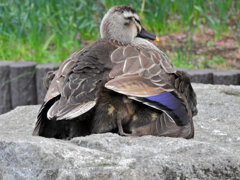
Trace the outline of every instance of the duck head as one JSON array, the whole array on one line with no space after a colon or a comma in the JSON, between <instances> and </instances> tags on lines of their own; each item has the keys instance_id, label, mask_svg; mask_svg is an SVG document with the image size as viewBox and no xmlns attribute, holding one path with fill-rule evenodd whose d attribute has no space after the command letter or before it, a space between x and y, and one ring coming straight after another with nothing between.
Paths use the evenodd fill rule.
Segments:
<instances>
[{"instance_id":1,"label":"duck head","mask_svg":"<svg viewBox=\"0 0 240 180\"><path fill-rule=\"evenodd\" d=\"M123 43L128 44L134 41L136 37L149 39L152 40L156 40L156 36L148 32L142 27L140 22L139 17L134 9L129 6L119 5L120 6L115 6L108 10L108 11L103 18L101 22L100 29L101 38L105 38L118 41L119 42Z\"/></svg>"}]
</instances>

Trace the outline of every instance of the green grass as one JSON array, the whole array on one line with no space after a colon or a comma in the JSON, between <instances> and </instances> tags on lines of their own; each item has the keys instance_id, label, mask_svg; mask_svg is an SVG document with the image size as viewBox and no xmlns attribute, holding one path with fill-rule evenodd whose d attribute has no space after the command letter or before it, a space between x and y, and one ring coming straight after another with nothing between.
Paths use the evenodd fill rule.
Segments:
<instances>
[{"instance_id":1,"label":"green grass","mask_svg":"<svg viewBox=\"0 0 240 180\"><path fill-rule=\"evenodd\" d=\"M96 40L99 36L99 29L100 21L107 9L117 4L127 4L133 6L140 14L142 1L140 0L136 1L124 0L117 1L109 0L90 0L86 1L80 0L26 0L22 1L18 0L0 0L0 60L18 60L35 61L39 63L52 62L61 62L73 52L81 48L87 44ZM228 31L227 21L240 9L240 4L238 0L159 0L147 0L145 6L142 18L142 24L150 31L162 36L170 32L195 31L199 30L201 24L210 27L220 36ZM193 58L191 54L187 55L187 50L180 52L176 50L176 54L172 56L174 64L178 66L191 67L193 66L187 63L186 58ZM237 23L236 28L239 28L240 23Z\"/></svg>"}]
</instances>

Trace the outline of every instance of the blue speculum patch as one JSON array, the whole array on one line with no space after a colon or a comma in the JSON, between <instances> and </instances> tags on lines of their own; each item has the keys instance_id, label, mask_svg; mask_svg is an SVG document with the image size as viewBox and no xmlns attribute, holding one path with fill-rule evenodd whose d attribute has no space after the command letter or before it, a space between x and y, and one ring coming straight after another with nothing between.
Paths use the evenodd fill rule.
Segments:
<instances>
[{"instance_id":1,"label":"blue speculum patch","mask_svg":"<svg viewBox=\"0 0 240 180\"><path fill-rule=\"evenodd\" d=\"M181 101L171 93L169 92L164 92L158 95L157 95L146 97L146 99L159 103L162 105L163 105L172 110L174 114L178 117L181 122L182 122L186 121L185 117L187 116L187 112L185 107L183 103L181 103Z\"/></svg>"}]
</instances>

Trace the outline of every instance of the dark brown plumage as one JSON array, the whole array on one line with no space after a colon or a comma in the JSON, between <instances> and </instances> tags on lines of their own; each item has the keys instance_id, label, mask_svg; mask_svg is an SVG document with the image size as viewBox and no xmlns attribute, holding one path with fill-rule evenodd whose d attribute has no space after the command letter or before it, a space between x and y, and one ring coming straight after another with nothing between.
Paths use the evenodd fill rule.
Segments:
<instances>
[{"instance_id":1,"label":"dark brown plumage","mask_svg":"<svg viewBox=\"0 0 240 180\"><path fill-rule=\"evenodd\" d=\"M92 123L93 126L91 134L92 133L119 132L119 134L127 136L137 136L148 135L163 136L176 137L193 138L194 134L194 130L193 123L192 119L182 126L178 126L167 114L154 108L145 105L139 102L130 99L125 96L119 94L105 89L99 99L98 103L96 107L95 116ZM182 71L177 71L176 74L172 74L170 78L175 87L181 94L187 98L187 101L190 105L190 110L192 115L197 115L196 103L196 96L194 92L190 83L190 79L186 73ZM122 122L122 130L124 131L119 131L119 127L117 122L119 118Z\"/></svg>"},{"instance_id":2,"label":"dark brown plumage","mask_svg":"<svg viewBox=\"0 0 240 180\"><path fill-rule=\"evenodd\" d=\"M73 137L80 135L84 135L88 133L81 134L81 131L75 135L72 131L79 128L75 124L79 121L85 121L86 117L91 118L91 112L89 108L89 102L93 102L93 106L95 106L102 80L108 78L108 74L112 67L110 59L110 55L115 48L113 45L106 40L100 39L88 47L87 47L80 51L76 52L72 55L62 64L57 72L55 72L55 76L52 80L45 98L45 102L40 109L37 122L33 134L42 136L59 138L63 128L60 127L68 125L65 124L70 124L73 128L69 128L62 134L74 134ZM83 113L81 114L74 114L77 108L82 109ZM89 119L85 126L90 126ZM84 114L84 110L89 113ZM83 114L85 116L78 117ZM101 47L107 48L105 50Z\"/></svg>"},{"instance_id":3,"label":"dark brown plumage","mask_svg":"<svg viewBox=\"0 0 240 180\"><path fill-rule=\"evenodd\" d=\"M66 139L78 136L82 136L94 133L117 132L121 135L130 136L152 135L161 136L192 138L194 134L192 117L197 114L196 103L196 96L193 90L188 76L183 71L175 71L171 62L166 55L151 43L143 38L147 38L154 39L152 34L148 34L141 26L138 16L132 8L128 6L115 6L109 10L102 20L100 30L102 38L98 40L89 46L73 54L67 59L63 63L56 72L51 73L47 76L46 83L49 87L43 104L39 112L33 135Z\"/></svg>"},{"instance_id":4,"label":"dark brown plumage","mask_svg":"<svg viewBox=\"0 0 240 180\"><path fill-rule=\"evenodd\" d=\"M188 123L182 126L178 126L167 114L153 108L140 105L133 117L131 123L127 125L127 129L131 132L133 136L152 135L158 136L181 137L189 139L194 137L194 128L192 118L188 121ZM182 93L182 95L186 97L187 101L190 105L190 111L193 116L197 114L196 104L197 106L196 96L192 88L189 77L185 72L181 71L177 71L176 74L173 74L172 81L176 89Z\"/></svg>"}]
</instances>

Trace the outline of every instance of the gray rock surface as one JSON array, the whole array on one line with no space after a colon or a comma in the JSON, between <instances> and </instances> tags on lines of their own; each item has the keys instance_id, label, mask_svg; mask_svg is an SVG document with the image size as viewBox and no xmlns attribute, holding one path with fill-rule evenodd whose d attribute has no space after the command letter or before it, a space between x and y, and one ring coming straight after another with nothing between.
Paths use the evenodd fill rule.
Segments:
<instances>
[{"instance_id":1,"label":"gray rock surface","mask_svg":"<svg viewBox=\"0 0 240 180\"><path fill-rule=\"evenodd\" d=\"M11 99L12 107L14 108L21 105L26 105L37 104L37 98L35 81L35 77L36 69L35 71L36 62L32 62L26 61L28 62L20 62L12 63L10 66L10 71L11 91Z\"/></svg>"},{"instance_id":2,"label":"gray rock surface","mask_svg":"<svg viewBox=\"0 0 240 180\"><path fill-rule=\"evenodd\" d=\"M222 70L220 71L215 71L213 74L213 84L223 84L228 85L233 84L231 85L236 85L240 84L240 70Z\"/></svg>"},{"instance_id":3,"label":"gray rock surface","mask_svg":"<svg viewBox=\"0 0 240 180\"><path fill-rule=\"evenodd\" d=\"M194 69L192 70L188 70L187 72L190 76L191 82L200 83L209 84L213 84L213 74L214 70L212 69L198 69L194 70Z\"/></svg>"},{"instance_id":4,"label":"gray rock surface","mask_svg":"<svg viewBox=\"0 0 240 180\"><path fill-rule=\"evenodd\" d=\"M122 137L116 134L108 133L75 138L70 141L43 138L31 136L39 106L30 106L18 107L14 110L6 114L0 115L0 179L8 180L15 179L95 179L240 179L240 125L239 121L240 113L240 86L230 86L214 85L194 84L194 88L197 93L199 114L194 118L195 126L195 138L190 140L179 138L157 137L150 136L138 137Z\"/></svg>"},{"instance_id":5,"label":"gray rock surface","mask_svg":"<svg viewBox=\"0 0 240 180\"><path fill-rule=\"evenodd\" d=\"M9 67L12 62L10 61L0 61L0 114L7 112L12 109L11 102L11 97L10 80L10 75L9 77L10 71L10 67Z\"/></svg>"}]
</instances>

